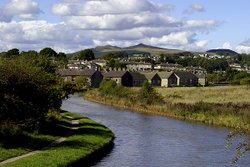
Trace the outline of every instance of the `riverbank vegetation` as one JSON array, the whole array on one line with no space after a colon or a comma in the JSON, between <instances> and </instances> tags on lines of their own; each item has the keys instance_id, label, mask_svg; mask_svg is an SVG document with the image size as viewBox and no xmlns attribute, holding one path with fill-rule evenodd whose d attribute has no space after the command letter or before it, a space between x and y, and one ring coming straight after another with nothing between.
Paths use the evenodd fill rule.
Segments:
<instances>
[{"instance_id":1,"label":"riverbank vegetation","mask_svg":"<svg viewBox=\"0 0 250 167\"><path fill-rule=\"evenodd\" d=\"M250 132L250 103L248 99L250 100L249 87L240 86L234 87L231 86L227 87L210 87L204 88L200 87L192 88L160 88L154 89L146 84L141 88L128 88L117 86L115 82L105 80L101 85L99 91L95 90L91 90L85 94L86 98L113 105L119 107L126 108L138 111L153 113L172 117L182 119L201 122L214 125L227 127L246 131Z\"/></svg>"},{"instance_id":2,"label":"riverbank vegetation","mask_svg":"<svg viewBox=\"0 0 250 167\"><path fill-rule=\"evenodd\" d=\"M218 126L231 128L232 132L228 137L229 144L235 136L249 134L250 132L250 101L249 86L237 86L215 87L202 87L170 88L152 88L149 83L145 83L142 88L128 88L117 85L114 81L108 80L104 80L101 84L100 90L95 90L87 91L84 95L86 99L96 102L109 105L123 109L126 109L138 112L160 115L179 119L203 123ZM246 138L244 142L239 144L237 148L237 156L233 161L234 163L246 152L250 151L250 139Z\"/></svg>"},{"instance_id":3,"label":"riverbank vegetation","mask_svg":"<svg viewBox=\"0 0 250 167\"><path fill-rule=\"evenodd\" d=\"M92 163L89 159L95 160L94 154L98 152L99 154L106 149L111 146L114 138L114 134L110 130L104 126L97 123L85 117L67 112L63 112L56 117L53 121L48 122L47 127L42 131L37 132L33 133L26 132L19 136L19 140L24 142L10 143L9 139L3 140L7 143L5 145L1 137L0 157L0 161L6 160L6 159L20 155L33 150L40 149L46 146L57 138L62 137L67 137L65 141L45 150L44 150L37 154L3 165L4 166L39 166L43 163L43 166L67 166L79 163ZM76 128L72 130L71 120L78 120L79 124L73 126Z\"/></svg>"}]
</instances>

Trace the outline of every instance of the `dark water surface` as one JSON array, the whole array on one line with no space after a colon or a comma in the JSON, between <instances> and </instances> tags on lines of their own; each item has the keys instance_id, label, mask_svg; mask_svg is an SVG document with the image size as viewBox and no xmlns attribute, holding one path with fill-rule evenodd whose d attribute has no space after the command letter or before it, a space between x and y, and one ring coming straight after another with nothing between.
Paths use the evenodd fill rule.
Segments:
<instances>
[{"instance_id":1,"label":"dark water surface","mask_svg":"<svg viewBox=\"0 0 250 167\"><path fill-rule=\"evenodd\" d=\"M229 131L224 129L189 123L164 117L140 114L127 111L121 111L108 106L98 104L87 101L76 95L63 102L62 109L83 115L103 124L111 129L116 134L115 146L109 155L108 155L95 165L97 167L208 167L206 166L217 167L230 166L231 159L235 156L235 152L234 148L228 149L225 147L226 143L225 139ZM247 156L245 156L234 166L250 167L250 162Z\"/></svg>"}]
</instances>

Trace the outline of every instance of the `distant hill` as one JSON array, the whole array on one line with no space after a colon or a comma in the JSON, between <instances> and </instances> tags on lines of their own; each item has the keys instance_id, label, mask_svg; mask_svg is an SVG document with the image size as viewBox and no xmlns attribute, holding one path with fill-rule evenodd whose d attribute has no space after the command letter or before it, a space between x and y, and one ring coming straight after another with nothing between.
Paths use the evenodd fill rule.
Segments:
<instances>
[{"instance_id":1,"label":"distant hill","mask_svg":"<svg viewBox=\"0 0 250 167\"><path fill-rule=\"evenodd\" d=\"M107 54L112 53L116 54L120 57L123 57L128 55L137 54L143 54L148 55L146 54L156 55L160 55L161 53L166 54L176 54L186 52L188 51L174 49L170 49L157 47L148 45L141 43L136 45L127 47L120 47L109 45L102 46L98 46L92 49L94 53L96 58L102 57ZM73 55L79 54L80 51L66 55L70 56L75 56ZM197 52L195 52L189 51L192 53L197 54Z\"/></svg>"},{"instance_id":2,"label":"distant hill","mask_svg":"<svg viewBox=\"0 0 250 167\"><path fill-rule=\"evenodd\" d=\"M205 52L212 53L224 54L228 54L237 55L238 53L232 50L228 49L212 49Z\"/></svg>"},{"instance_id":3,"label":"distant hill","mask_svg":"<svg viewBox=\"0 0 250 167\"><path fill-rule=\"evenodd\" d=\"M101 57L109 53L118 53L116 54L123 56L121 55L139 54L145 54L158 55L162 53L179 53L184 51L173 49L168 49L152 46L141 43L140 44L132 46L122 48L115 46L108 45L104 46L98 46L94 48L93 47L93 52L94 52L96 57Z\"/></svg>"}]
</instances>

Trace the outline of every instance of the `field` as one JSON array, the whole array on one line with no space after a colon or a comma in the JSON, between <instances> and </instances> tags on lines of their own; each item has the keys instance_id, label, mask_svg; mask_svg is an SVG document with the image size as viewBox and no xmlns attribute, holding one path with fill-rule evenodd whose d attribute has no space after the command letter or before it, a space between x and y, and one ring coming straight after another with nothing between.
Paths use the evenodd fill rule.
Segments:
<instances>
[{"instance_id":1,"label":"field","mask_svg":"<svg viewBox=\"0 0 250 167\"><path fill-rule=\"evenodd\" d=\"M250 103L250 87L244 86L219 86L217 87L185 87L163 88L156 88L156 91L163 96L165 101L168 101L174 103L188 103L190 104L202 101L204 102L213 103L220 103L220 104L224 103L243 104Z\"/></svg>"}]
</instances>

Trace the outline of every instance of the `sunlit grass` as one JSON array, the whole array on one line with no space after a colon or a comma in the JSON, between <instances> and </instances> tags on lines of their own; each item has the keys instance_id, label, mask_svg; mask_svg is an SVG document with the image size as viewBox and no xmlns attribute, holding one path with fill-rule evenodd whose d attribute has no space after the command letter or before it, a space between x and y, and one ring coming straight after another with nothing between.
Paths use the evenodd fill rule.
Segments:
<instances>
[{"instance_id":1,"label":"sunlit grass","mask_svg":"<svg viewBox=\"0 0 250 167\"><path fill-rule=\"evenodd\" d=\"M66 166L77 161L79 161L89 155L106 145L112 142L114 137L113 133L109 129L104 126L93 121L85 117L84 117L70 113L64 113L64 116L70 116L74 118L79 120L79 129L75 130L72 135L68 137L65 141L56 146L42 152L29 157L18 160L12 163L7 164L2 166L16 166L14 167L25 166Z\"/></svg>"},{"instance_id":2,"label":"sunlit grass","mask_svg":"<svg viewBox=\"0 0 250 167\"><path fill-rule=\"evenodd\" d=\"M193 103L197 102L202 101L210 103L250 103L250 87L246 86L221 86L217 87L184 87L162 88L156 88L157 92L161 94L164 98L164 100L175 103Z\"/></svg>"}]
</instances>

